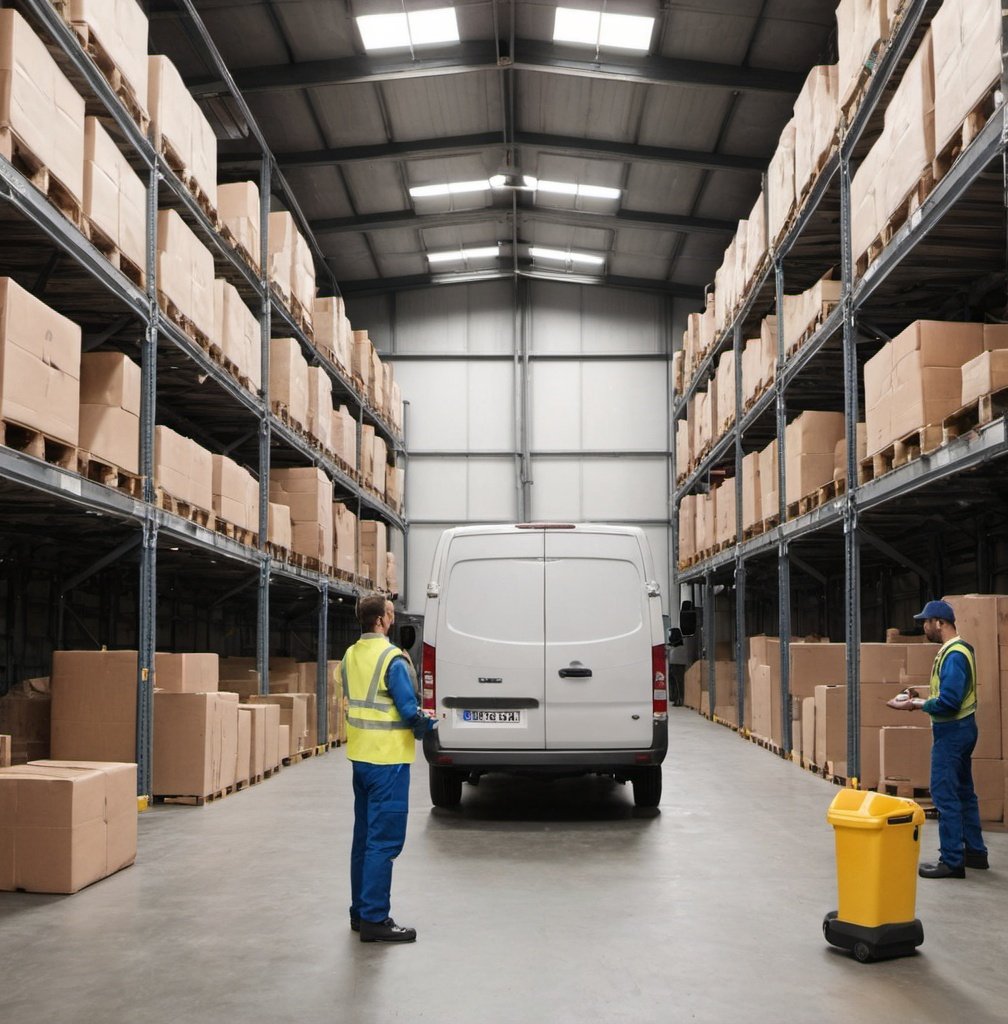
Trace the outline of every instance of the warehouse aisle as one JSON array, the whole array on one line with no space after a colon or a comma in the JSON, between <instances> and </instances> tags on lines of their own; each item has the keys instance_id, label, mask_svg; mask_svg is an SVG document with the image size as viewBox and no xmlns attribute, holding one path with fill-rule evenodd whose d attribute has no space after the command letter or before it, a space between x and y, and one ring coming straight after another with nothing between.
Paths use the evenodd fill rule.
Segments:
<instances>
[{"instance_id":1,"label":"warehouse aisle","mask_svg":"<svg viewBox=\"0 0 1008 1024\"><path fill-rule=\"evenodd\" d=\"M348 929L346 878L351 817L348 767L340 751L284 771L276 780L203 809L158 807L142 817L138 865L69 898L0 893L0 1002L4 1018L26 1024L66 1018L95 1024L323 1020L370 1022L433 1020L443 1024L519 1021L585 1022L752 1021L948 1020L1003 1021L1008 992L1002 957L1008 945L1008 835L989 837L994 870L957 882L921 884L917 907L927 935L921 956L863 967L825 946L820 929L822 915L835 906L831 833L823 818L836 789L687 712L674 708L664 801L659 815L634 812L629 789L596 779L548 783L490 781L466 790L459 812L431 811L423 763L416 767L408 848L396 870L393 914L421 931L415 947L362 946ZM937 845L931 822L923 840L927 854Z\"/></svg>"}]
</instances>

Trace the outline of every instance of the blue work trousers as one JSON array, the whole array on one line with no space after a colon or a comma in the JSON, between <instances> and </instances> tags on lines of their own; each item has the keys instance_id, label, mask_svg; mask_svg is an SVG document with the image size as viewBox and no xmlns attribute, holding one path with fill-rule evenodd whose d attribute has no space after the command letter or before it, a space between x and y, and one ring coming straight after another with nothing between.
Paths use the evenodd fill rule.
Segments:
<instances>
[{"instance_id":1,"label":"blue work trousers","mask_svg":"<svg viewBox=\"0 0 1008 1024\"><path fill-rule=\"evenodd\" d=\"M931 759L931 797L939 813L939 840L941 860L954 868L964 864L964 847L979 852L986 852L981 830L978 805L972 777L971 757L979 735L974 714L963 719L933 724L933 745Z\"/></svg>"},{"instance_id":2,"label":"blue work trousers","mask_svg":"<svg viewBox=\"0 0 1008 1024\"><path fill-rule=\"evenodd\" d=\"M353 783L355 813L351 857L351 917L371 922L382 922L390 916L390 896L393 861L403 848L406 834L410 777L410 764L384 765L353 761Z\"/></svg>"}]
</instances>

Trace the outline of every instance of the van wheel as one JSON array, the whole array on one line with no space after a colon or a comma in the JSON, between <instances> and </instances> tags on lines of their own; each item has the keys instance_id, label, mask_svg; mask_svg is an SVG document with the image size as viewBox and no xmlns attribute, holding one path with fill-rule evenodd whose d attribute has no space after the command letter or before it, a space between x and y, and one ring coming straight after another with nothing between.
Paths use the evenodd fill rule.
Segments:
<instances>
[{"instance_id":1,"label":"van wheel","mask_svg":"<svg viewBox=\"0 0 1008 1024\"><path fill-rule=\"evenodd\" d=\"M660 766L652 766L636 771L632 777L632 781L635 806L643 808L653 808L658 806L661 798L662 790L662 770Z\"/></svg>"},{"instance_id":2,"label":"van wheel","mask_svg":"<svg viewBox=\"0 0 1008 1024\"><path fill-rule=\"evenodd\" d=\"M449 808L457 806L460 802L461 798L463 779L461 775L454 771L430 765L429 770L429 784L431 800L435 807Z\"/></svg>"}]
</instances>

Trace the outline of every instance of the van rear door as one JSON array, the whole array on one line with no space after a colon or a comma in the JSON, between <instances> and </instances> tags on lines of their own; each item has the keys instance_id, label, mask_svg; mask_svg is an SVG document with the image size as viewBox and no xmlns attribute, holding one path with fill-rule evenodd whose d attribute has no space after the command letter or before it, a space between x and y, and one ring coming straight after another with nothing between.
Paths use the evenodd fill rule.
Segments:
<instances>
[{"instance_id":1,"label":"van rear door","mask_svg":"<svg viewBox=\"0 0 1008 1024\"><path fill-rule=\"evenodd\" d=\"M550 749L599 748L647 748L652 742L652 682L650 614L641 546L635 535L578 529L574 531L547 531L545 539L546 623L545 677L546 708L546 747Z\"/></svg>"},{"instance_id":2,"label":"van rear door","mask_svg":"<svg viewBox=\"0 0 1008 1024\"><path fill-rule=\"evenodd\" d=\"M454 749L542 749L545 741L544 712L544 539L542 530L516 530L503 533L454 536L446 553L436 636L437 696L440 743Z\"/></svg>"}]
</instances>

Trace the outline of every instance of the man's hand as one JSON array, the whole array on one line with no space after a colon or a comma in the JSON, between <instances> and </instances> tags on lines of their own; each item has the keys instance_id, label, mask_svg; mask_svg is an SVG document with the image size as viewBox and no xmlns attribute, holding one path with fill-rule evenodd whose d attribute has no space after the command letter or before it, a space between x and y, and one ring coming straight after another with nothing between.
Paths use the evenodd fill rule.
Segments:
<instances>
[{"instance_id":1,"label":"man's hand","mask_svg":"<svg viewBox=\"0 0 1008 1024\"><path fill-rule=\"evenodd\" d=\"M914 699L907 695L901 693L891 700L887 701L887 706L897 710L911 711L915 709Z\"/></svg>"}]
</instances>

